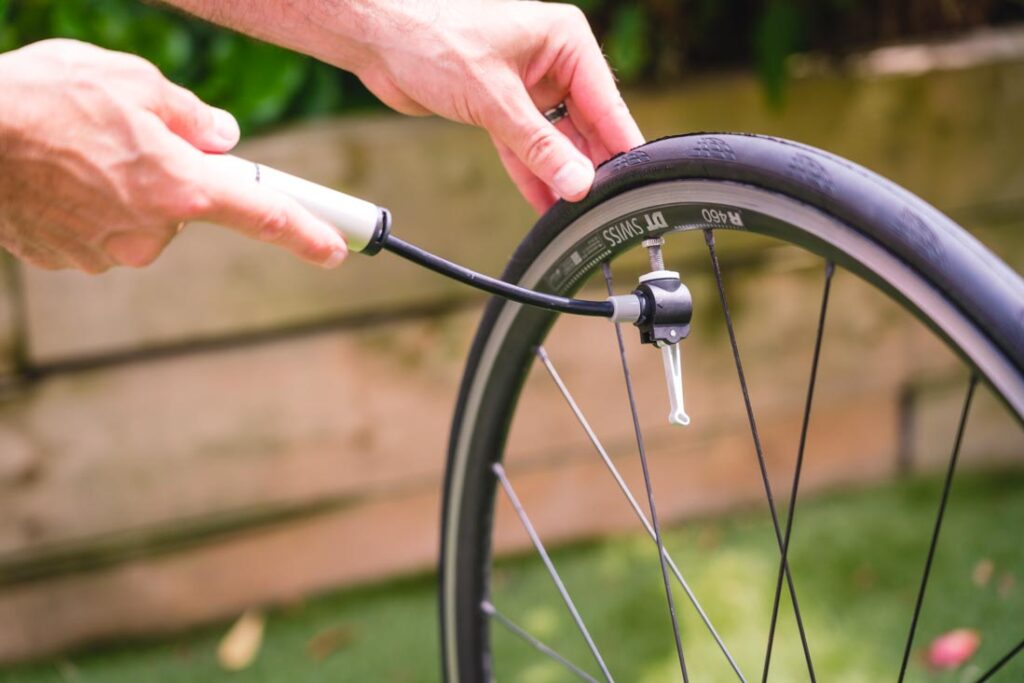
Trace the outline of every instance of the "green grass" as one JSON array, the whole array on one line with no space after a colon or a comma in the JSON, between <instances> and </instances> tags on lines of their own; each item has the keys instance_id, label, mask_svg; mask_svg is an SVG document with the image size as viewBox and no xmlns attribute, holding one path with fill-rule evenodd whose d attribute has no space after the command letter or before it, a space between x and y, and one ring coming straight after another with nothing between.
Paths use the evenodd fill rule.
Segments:
<instances>
[{"instance_id":1,"label":"green grass","mask_svg":"<svg viewBox=\"0 0 1024 683\"><path fill-rule=\"evenodd\" d=\"M125 644L0 672L0 681L34 683L63 681L195 683L206 681L436 681L439 675L434 584L426 577L368 589L338 593L270 614L263 648L250 670L227 675L216 665L215 648L225 626L188 633L162 642ZM820 681L894 681L941 483L930 479L823 497L800 504L791 563ZM963 475L955 486L907 680L946 682L970 681L1024 635L1024 471ZM564 548L552 556L618 681L638 682L679 680L659 573L650 541L638 536ZM759 679L778 554L766 514L758 509L720 519L693 522L666 535L668 547L751 681ZM502 562L495 576L495 603L507 614L586 669L595 669L542 567L530 556ZM495 626L495 664L500 680L534 683L572 680L557 666ZM692 681L735 681L681 591L676 593ZM979 628L983 645L965 669L939 674L926 671L920 652L934 636L955 627ZM771 680L806 681L805 666L788 604L784 602ZM1024 679L1024 655L993 680L1009 682ZM311 655L309 640L333 632L336 649ZM971 580L975 566L986 558L996 569L985 586Z\"/></svg>"}]
</instances>

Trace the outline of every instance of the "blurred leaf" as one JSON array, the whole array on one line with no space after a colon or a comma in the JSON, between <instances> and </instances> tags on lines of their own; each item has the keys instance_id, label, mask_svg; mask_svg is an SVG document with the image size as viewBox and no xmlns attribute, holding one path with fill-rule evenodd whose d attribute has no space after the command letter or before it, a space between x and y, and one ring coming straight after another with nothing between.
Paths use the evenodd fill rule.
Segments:
<instances>
[{"instance_id":1,"label":"blurred leaf","mask_svg":"<svg viewBox=\"0 0 1024 683\"><path fill-rule=\"evenodd\" d=\"M7 51L18 46L17 35L16 29L9 21L8 13L10 6L8 0L0 0L0 52Z\"/></svg>"},{"instance_id":2,"label":"blurred leaf","mask_svg":"<svg viewBox=\"0 0 1024 683\"><path fill-rule=\"evenodd\" d=\"M320 662L338 651L347 647L353 642L354 632L350 626L341 625L329 627L318 632L307 643L306 650L309 657L315 661Z\"/></svg>"},{"instance_id":3,"label":"blurred leaf","mask_svg":"<svg viewBox=\"0 0 1024 683\"><path fill-rule=\"evenodd\" d=\"M265 619L261 612L253 610L248 610L240 617L223 637L217 649L217 656L218 662L223 669L230 671L238 671L246 668L252 664L259 652L262 645L265 625Z\"/></svg>"},{"instance_id":4,"label":"blurred leaf","mask_svg":"<svg viewBox=\"0 0 1024 683\"><path fill-rule=\"evenodd\" d=\"M757 69L760 75L768 101L773 107L781 107L784 102L785 87L787 79L786 59L798 49L801 35L801 15L791 0L772 0L757 24L754 41Z\"/></svg>"},{"instance_id":5,"label":"blurred leaf","mask_svg":"<svg viewBox=\"0 0 1024 683\"><path fill-rule=\"evenodd\" d=\"M621 6L616 11L605 43L605 47L610 63L620 80L627 82L636 80L651 61L651 52L650 45L651 35L647 11L643 5L629 3Z\"/></svg>"},{"instance_id":6,"label":"blurred leaf","mask_svg":"<svg viewBox=\"0 0 1024 683\"><path fill-rule=\"evenodd\" d=\"M1014 575L1009 572L1005 572L1001 577L997 589L998 594L1002 599L1007 599L1013 593L1016 581Z\"/></svg>"},{"instance_id":7,"label":"blurred leaf","mask_svg":"<svg viewBox=\"0 0 1024 683\"><path fill-rule=\"evenodd\" d=\"M988 558L983 558L977 562L972 571L972 580L975 585L980 588L987 586L991 579L994 572L994 564L992 560Z\"/></svg>"},{"instance_id":8,"label":"blurred leaf","mask_svg":"<svg viewBox=\"0 0 1024 683\"><path fill-rule=\"evenodd\" d=\"M134 24L132 52L143 53L170 78L177 80L176 75L185 71L194 57L194 38L184 26L176 22L172 23L163 21L156 15L148 13L145 17L140 17Z\"/></svg>"},{"instance_id":9,"label":"blurred leaf","mask_svg":"<svg viewBox=\"0 0 1024 683\"><path fill-rule=\"evenodd\" d=\"M97 31L88 36L84 30L87 25L86 4L66 2L56 4L51 13L51 29L54 36L83 40L87 38L101 38Z\"/></svg>"},{"instance_id":10,"label":"blurred leaf","mask_svg":"<svg viewBox=\"0 0 1024 683\"><path fill-rule=\"evenodd\" d=\"M151 61L172 79L193 60L193 40L185 24L176 17L150 7L132 5L126 6L122 0L111 0L110 5L100 5L94 2L59 2L54 5L51 16L51 30L53 35L88 41L109 49L138 54Z\"/></svg>"},{"instance_id":11,"label":"blurred leaf","mask_svg":"<svg viewBox=\"0 0 1024 683\"><path fill-rule=\"evenodd\" d=\"M311 117L320 116L338 110L344 101L344 85L341 81L339 71L331 66L318 62L313 62L309 70L305 84L300 89L301 95L297 100L297 106L293 112L303 117Z\"/></svg>"},{"instance_id":12,"label":"blurred leaf","mask_svg":"<svg viewBox=\"0 0 1024 683\"><path fill-rule=\"evenodd\" d=\"M244 131L277 120L285 110L302 83L310 62L303 56L233 34L218 34L211 47L210 62L210 77L197 87L196 93L206 101L234 113Z\"/></svg>"}]
</instances>

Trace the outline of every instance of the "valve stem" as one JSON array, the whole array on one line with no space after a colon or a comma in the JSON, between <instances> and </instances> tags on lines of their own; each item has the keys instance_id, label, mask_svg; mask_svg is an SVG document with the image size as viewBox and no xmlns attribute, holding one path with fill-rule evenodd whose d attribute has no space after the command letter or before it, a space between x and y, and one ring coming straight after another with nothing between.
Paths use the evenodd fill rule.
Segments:
<instances>
[{"instance_id":1,"label":"valve stem","mask_svg":"<svg viewBox=\"0 0 1024 683\"><path fill-rule=\"evenodd\" d=\"M641 245L647 249L650 263L652 270L657 271L665 270L662 248L665 242L664 238L660 237L656 237L643 240Z\"/></svg>"}]
</instances>

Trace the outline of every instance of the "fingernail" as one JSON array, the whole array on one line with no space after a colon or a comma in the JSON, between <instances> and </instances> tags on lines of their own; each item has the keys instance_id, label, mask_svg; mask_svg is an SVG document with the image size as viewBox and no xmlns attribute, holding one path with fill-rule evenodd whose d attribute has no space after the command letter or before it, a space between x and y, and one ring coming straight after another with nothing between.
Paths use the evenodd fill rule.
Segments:
<instances>
[{"instance_id":1,"label":"fingernail","mask_svg":"<svg viewBox=\"0 0 1024 683\"><path fill-rule=\"evenodd\" d=\"M343 248L337 248L332 253L321 265L326 269L330 269L339 266L347 255L347 249Z\"/></svg>"},{"instance_id":2,"label":"fingernail","mask_svg":"<svg viewBox=\"0 0 1024 683\"><path fill-rule=\"evenodd\" d=\"M240 137L240 129L236 119L231 113L221 109L213 108L213 114L214 132L219 139L224 143L232 146L236 144Z\"/></svg>"},{"instance_id":3,"label":"fingernail","mask_svg":"<svg viewBox=\"0 0 1024 683\"><path fill-rule=\"evenodd\" d=\"M580 197L588 192L594 180L594 169L575 160L568 162L559 169L553 178L554 189L562 197L568 199Z\"/></svg>"}]
</instances>

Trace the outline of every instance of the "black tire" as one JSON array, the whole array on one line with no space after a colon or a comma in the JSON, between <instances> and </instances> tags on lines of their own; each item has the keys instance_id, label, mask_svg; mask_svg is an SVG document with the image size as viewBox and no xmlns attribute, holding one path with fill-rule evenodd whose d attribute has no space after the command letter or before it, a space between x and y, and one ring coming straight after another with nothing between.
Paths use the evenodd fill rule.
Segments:
<instances>
[{"instance_id":1,"label":"black tire","mask_svg":"<svg viewBox=\"0 0 1024 683\"><path fill-rule=\"evenodd\" d=\"M673 229L741 229L729 221L731 210L743 229L780 238L823 256L873 282L932 327L986 381L1018 417L1024 416L1024 281L969 234L921 199L855 164L805 145L767 137L731 134L696 134L661 139L614 158L600 168L592 194L578 204L559 203L543 216L517 249L503 275L504 280L563 295L571 295L599 264L636 245L646 234L601 235L607 227L657 207ZM440 600L443 668L446 681L480 683L491 680L488 621L479 605L488 592L495 479L489 465L502 457L508 428L536 345L541 342L557 315L494 299L486 309L469 357L452 426L442 523ZM722 221L708 222L704 209L722 209ZM573 251L583 258L566 260ZM801 225L789 218L807 218Z\"/></svg>"}]
</instances>

